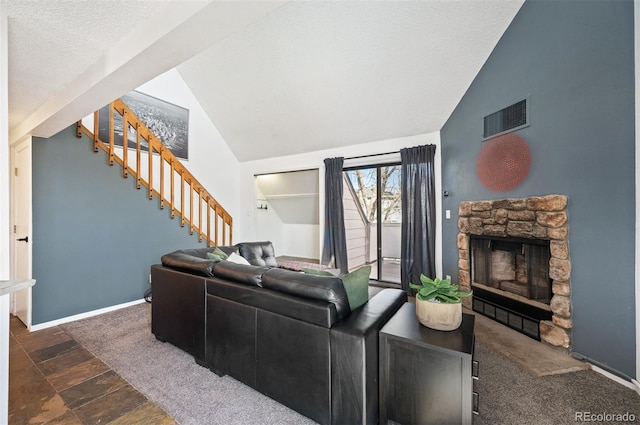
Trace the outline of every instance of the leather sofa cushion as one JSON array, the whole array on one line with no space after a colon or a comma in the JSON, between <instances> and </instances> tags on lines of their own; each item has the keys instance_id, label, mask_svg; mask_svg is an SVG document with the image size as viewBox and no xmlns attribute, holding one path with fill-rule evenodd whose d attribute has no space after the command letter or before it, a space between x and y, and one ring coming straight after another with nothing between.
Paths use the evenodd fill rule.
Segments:
<instances>
[{"instance_id":1,"label":"leather sofa cushion","mask_svg":"<svg viewBox=\"0 0 640 425\"><path fill-rule=\"evenodd\" d=\"M263 266L276 267L277 265L274 248L272 242L268 241L262 242L248 242L240 243L236 245L239 249L239 254L243 257L248 260L250 264L257 266Z\"/></svg>"},{"instance_id":2,"label":"leather sofa cushion","mask_svg":"<svg viewBox=\"0 0 640 425\"><path fill-rule=\"evenodd\" d=\"M351 313L347 296L342 280L337 277L329 277L305 274L277 268L272 268L262 275L262 287L290 294L312 299L329 302L335 305L339 319L343 319Z\"/></svg>"},{"instance_id":3,"label":"leather sofa cushion","mask_svg":"<svg viewBox=\"0 0 640 425\"><path fill-rule=\"evenodd\" d=\"M161 257L161 261L163 266L186 272L193 273L205 276L213 276L213 267L216 261L211 259L207 259L207 253L212 252L216 249L220 249L228 255L232 253L237 253L239 249L235 246L222 246L215 247L188 249L179 250L166 254Z\"/></svg>"},{"instance_id":4,"label":"leather sofa cushion","mask_svg":"<svg viewBox=\"0 0 640 425\"><path fill-rule=\"evenodd\" d=\"M239 251L238 246L213 246L211 247L197 248L189 249L185 249L174 251L174 253L180 253L199 258L206 259L206 254L214 252L217 249L222 250L225 254L229 255L232 253L238 253Z\"/></svg>"},{"instance_id":5,"label":"leather sofa cushion","mask_svg":"<svg viewBox=\"0 0 640 425\"><path fill-rule=\"evenodd\" d=\"M285 293L270 290L255 286L250 286L213 277L206 279L206 291L208 295L217 297L285 316L326 328L330 328L338 322L338 316L334 304L312 299L307 299Z\"/></svg>"},{"instance_id":6,"label":"leather sofa cushion","mask_svg":"<svg viewBox=\"0 0 640 425\"><path fill-rule=\"evenodd\" d=\"M266 267L262 267L235 263L224 260L213 265L213 275L221 278L230 280L255 286L262 286L261 281L261 276L269 269Z\"/></svg>"}]
</instances>

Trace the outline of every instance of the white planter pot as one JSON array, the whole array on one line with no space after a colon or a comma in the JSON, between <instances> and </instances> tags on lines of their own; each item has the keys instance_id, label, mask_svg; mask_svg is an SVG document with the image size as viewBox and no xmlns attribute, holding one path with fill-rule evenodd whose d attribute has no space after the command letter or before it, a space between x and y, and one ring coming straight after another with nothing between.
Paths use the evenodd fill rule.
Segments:
<instances>
[{"instance_id":1,"label":"white planter pot","mask_svg":"<svg viewBox=\"0 0 640 425\"><path fill-rule=\"evenodd\" d=\"M440 303L428 301L423 301L416 298L416 314L419 322L426 327L437 330L448 331L455 330L461 325L462 319L462 303L451 304L445 303Z\"/></svg>"}]
</instances>

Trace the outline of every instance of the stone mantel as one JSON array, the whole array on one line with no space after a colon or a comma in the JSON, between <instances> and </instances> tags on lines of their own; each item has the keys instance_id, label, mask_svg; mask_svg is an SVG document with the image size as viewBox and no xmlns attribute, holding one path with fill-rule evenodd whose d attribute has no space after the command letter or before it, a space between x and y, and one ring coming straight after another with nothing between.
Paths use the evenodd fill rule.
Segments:
<instances>
[{"instance_id":1,"label":"stone mantel","mask_svg":"<svg viewBox=\"0 0 640 425\"><path fill-rule=\"evenodd\" d=\"M539 239L550 240L549 276L552 280L552 288L553 296L550 302L552 321L540 321L540 335L542 340L552 345L567 348L571 345L572 320L571 315L570 284L571 265L568 241L568 219L567 210L568 200L565 195L554 194L524 198L474 201L462 201L459 207L457 246L459 254L458 269L458 280L461 287L466 290L471 290L469 239L471 235ZM470 307L471 299L465 298L466 307Z\"/></svg>"}]
</instances>

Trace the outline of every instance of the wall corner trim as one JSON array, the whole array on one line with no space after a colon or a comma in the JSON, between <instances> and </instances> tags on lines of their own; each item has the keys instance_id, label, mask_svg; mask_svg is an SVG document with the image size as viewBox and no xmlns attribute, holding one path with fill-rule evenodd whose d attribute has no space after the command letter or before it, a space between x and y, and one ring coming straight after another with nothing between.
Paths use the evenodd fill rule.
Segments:
<instances>
[{"instance_id":1,"label":"wall corner trim","mask_svg":"<svg viewBox=\"0 0 640 425\"><path fill-rule=\"evenodd\" d=\"M635 383L637 387L640 380L640 261L638 255L640 251L640 127L640 26L640 0L634 0L634 50L635 92L635 179L636 204L635 219L636 223L635 234L635 246L636 252L635 259L635 286L636 344L636 360Z\"/></svg>"},{"instance_id":2,"label":"wall corner trim","mask_svg":"<svg viewBox=\"0 0 640 425\"><path fill-rule=\"evenodd\" d=\"M609 372L604 369L597 366L587 360L586 360L590 368L596 372L601 374L606 377L618 383L639 393L640 395L640 383L633 379L630 381Z\"/></svg>"}]
</instances>

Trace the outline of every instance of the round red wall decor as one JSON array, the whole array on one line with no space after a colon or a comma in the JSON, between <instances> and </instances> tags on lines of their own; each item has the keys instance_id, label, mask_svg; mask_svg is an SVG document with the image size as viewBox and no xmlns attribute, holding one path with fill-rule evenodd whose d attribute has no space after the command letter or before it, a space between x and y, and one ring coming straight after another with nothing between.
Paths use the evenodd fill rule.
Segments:
<instances>
[{"instance_id":1,"label":"round red wall decor","mask_svg":"<svg viewBox=\"0 0 640 425\"><path fill-rule=\"evenodd\" d=\"M476 161L476 168L477 174L482 184L487 188L494 191L503 192L515 188L524 180L528 173L530 168L531 162L530 150L525 140L513 133L507 133L492 138L485 142L481 148Z\"/></svg>"}]
</instances>

